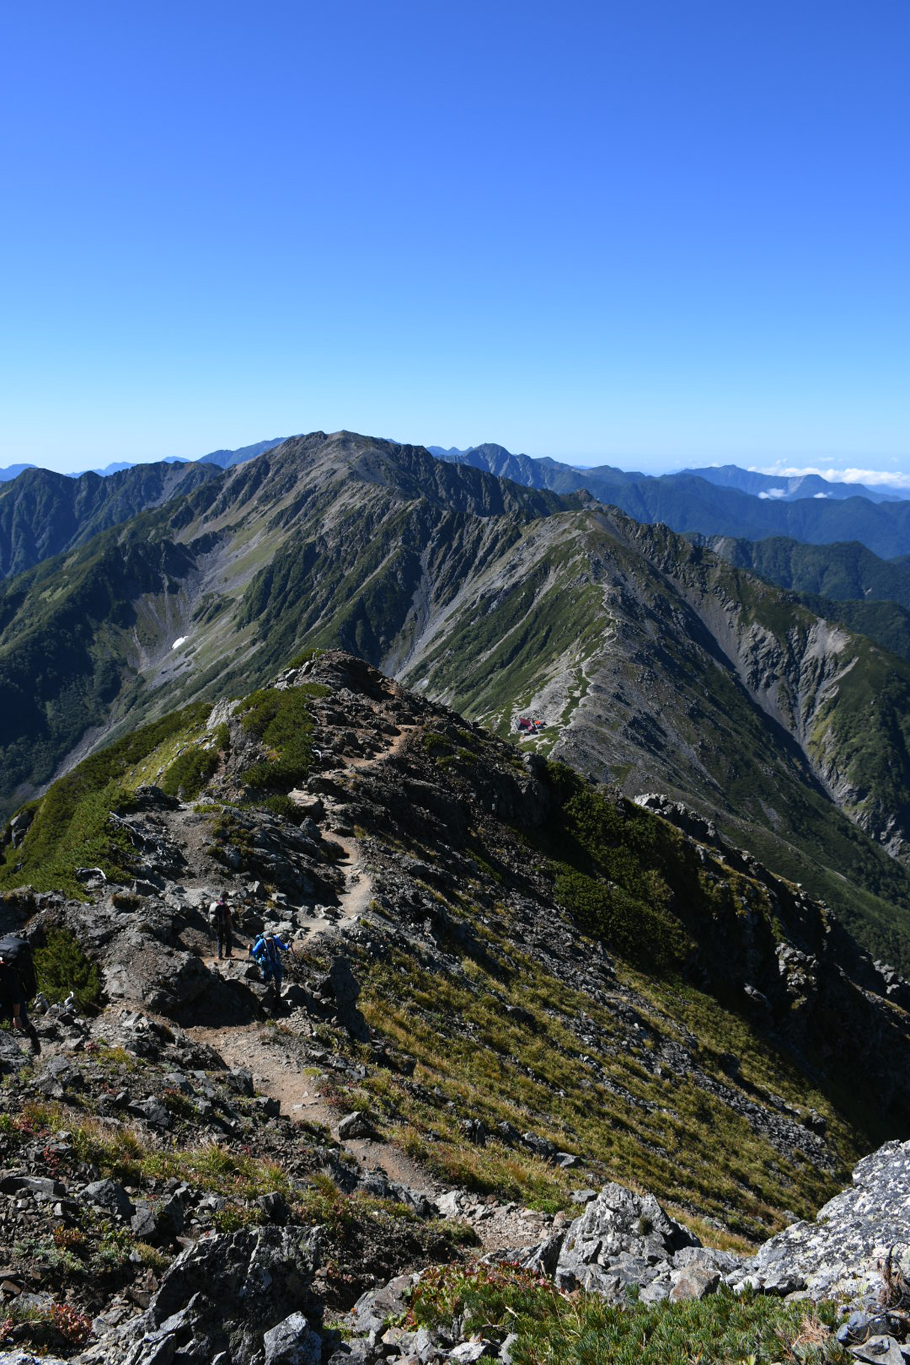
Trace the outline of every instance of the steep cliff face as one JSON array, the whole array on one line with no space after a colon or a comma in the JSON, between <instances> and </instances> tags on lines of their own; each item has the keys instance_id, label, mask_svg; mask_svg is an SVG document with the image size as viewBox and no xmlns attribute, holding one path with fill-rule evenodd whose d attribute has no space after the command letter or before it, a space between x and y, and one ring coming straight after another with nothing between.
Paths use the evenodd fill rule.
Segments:
<instances>
[{"instance_id":1,"label":"steep cliff face","mask_svg":"<svg viewBox=\"0 0 910 1365\"><path fill-rule=\"evenodd\" d=\"M910 700L906 667L883 650L839 625L818 618L792 598L745 574L732 574L714 557L659 528L639 528L625 519L615 528L630 538L686 598L732 665L749 697L796 742L815 776L839 807L893 856L906 860L910 812L907 798L908 784L906 708Z\"/></svg>"}]
</instances>

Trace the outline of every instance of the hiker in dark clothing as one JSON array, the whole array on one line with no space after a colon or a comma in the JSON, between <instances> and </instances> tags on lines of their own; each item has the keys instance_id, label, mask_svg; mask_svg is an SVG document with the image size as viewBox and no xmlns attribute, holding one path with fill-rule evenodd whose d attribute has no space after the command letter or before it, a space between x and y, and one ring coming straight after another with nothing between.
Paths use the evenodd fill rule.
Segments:
<instances>
[{"instance_id":1,"label":"hiker in dark clothing","mask_svg":"<svg viewBox=\"0 0 910 1365\"><path fill-rule=\"evenodd\" d=\"M217 942L217 955L219 959L232 957L232 932L233 926L230 908L222 895L210 906L210 919Z\"/></svg>"},{"instance_id":2,"label":"hiker in dark clothing","mask_svg":"<svg viewBox=\"0 0 910 1365\"><path fill-rule=\"evenodd\" d=\"M14 964L0 959L0 1019L11 1019L14 1031L24 1031L27 1024L27 1004L20 980Z\"/></svg>"},{"instance_id":3,"label":"hiker in dark clothing","mask_svg":"<svg viewBox=\"0 0 910 1365\"><path fill-rule=\"evenodd\" d=\"M38 1049L37 1036L28 1018L27 1010L28 1000L38 991L31 946L27 939L11 936L0 940L0 1020L10 1019L14 1031L26 1034L33 1052Z\"/></svg>"}]
</instances>

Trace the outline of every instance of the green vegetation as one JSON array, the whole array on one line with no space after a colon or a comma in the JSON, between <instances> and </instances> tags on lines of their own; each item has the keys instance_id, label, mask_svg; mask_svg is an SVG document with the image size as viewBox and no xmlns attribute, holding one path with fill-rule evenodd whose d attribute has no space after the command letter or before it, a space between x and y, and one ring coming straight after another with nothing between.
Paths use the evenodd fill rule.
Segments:
<instances>
[{"instance_id":1,"label":"green vegetation","mask_svg":"<svg viewBox=\"0 0 910 1365\"><path fill-rule=\"evenodd\" d=\"M227 754L230 750L229 727L223 722L213 734L211 748L198 745L185 749L168 768L160 784L163 790L170 795L181 795L184 800L191 801L197 796L218 769L221 754Z\"/></svg>"},{"instance_id":2,"label":"green vegetation","mask_svg":"<svg viewBox=\"0 0 910 1365\"><path fill-rule=\"evenodd\" d=\"M101 980L98 967L90 960L73 934L64 929L47 928L42 946L35 950L34 957L38 988L51 1002L62 1001L72 992L82 1011L97 1003L101 994Z\"/></svg>"},{"instance_id":3,"label":"green vegetation","mask_svg":"<svg viewBox=\"0 0 910 1365\"><path fill-rule=\"evenodd\" d=\"M555 897L572 913L585 933L600 938L626 961L665 970L681 967L696 945L669 910L672 894L664 875L668 862L679 873L681 839L667 825L591 789L571 769L552 763L547 773L555 794L557 813L547 829L547 848L557 854L553 864Z\"/></svg>"},{"instance_id":4,"label":"green vegetation","mask_svg":"<svg viewBox=\"0 0 910 1365\"><path fill-rule=\"evenodd\" d=\"M502 1340L511 1331L518 1335L510 1358L518 1365L734 1365L766 1365L786 1359L816 1365L853 1359L832 1337L838 1314L833 1305L812 1306L749 1293L737 1296L725 1289L702 1300L646 1306L634 1301L616 1305L594 1295L562 1293L544 1278L509 1266L446 1266L427 1270L413 1292L407 1324L437 1326L460 1319L464 1336L476 1333Z\"/></svg>"},{"instance_id":5,"label":"green vegetation","mask_svg":"<svg viewBox=\"0 0 910 1365\"><path fill-rule=\"evenodd\" d=\"M391 1072L376 1073L363 1084L373 1106L405 1148L443 1181L550 1211L569 1206L579 1173L565 1171L498 1137L497 1124L505 1122L551 1141L557 1149L580 1155L595 1185L609 1179L651 1191L688 1222L694 1215L710 1218L709 1240L717 1245L721 1226L734 1235L733 1245L767 1236L785 1223L784 1209L808 1216L842 1185L850 1162L871 1145L868 1136L850 1130L827 1096L807 1086L805 1075L711 996L680 984L622 970L621 978L648 1006L631 1034L610 1000L598 1006L515 949L512 918L505 906L485 924L462 902L457 908L478 936L471 956L462 956L459 972L445 975L396 950L384 962L370 961L361 1007L372 1027L416 1060L413 1087ZM651 1054L658 1038L689 1049L697 1037L699 1064L727 1085L722 1059L731 1053L742 1059L740 1083L747 1095L774 1094L823 1113L845 1165L831 1176L800 1160L788 1161L740 1115L699 1084L697 1075L656 1068ZM490 1137L482 1147L467 1140L458 1123L465 1115L482 1120Z\"/></svg>"},{"instance_id":6,"label":"green vegetation","mask_svg":"<svg viewBox=\"0 0 910 1365\"><path fill-rule=\"evenodd\" d=\"M308 773L311 759L313 723L310 711L311 698L327 695L329 689L320 684L305 683L300 686L281 691L272 688L256 691L243 701L237 711L244 729L256 736L272 755L268 759L250 766L241 774L248 785L285 794L300 783Z\"/></svg>"},{"instance_id":7,"label":"green vegetation","mask_svg":"<svg viewBox=\"0 0 910 1365\"><path fill-rule=\"evenodd\" d=\"M132 794L126 782L131 771L158 748L201 725L210 711L208 703L197 703L143 728L88 758L51 786L43 798L31 804L35 816L20 848L7 847L0 865L0 888L30 883L37 890L61 889L79 897L82 892L73 870L80 866L99 866L110 876L128 880L133 851L125 834L111 821L111 814L128 810Z\"/></svg>"}]
</instances>

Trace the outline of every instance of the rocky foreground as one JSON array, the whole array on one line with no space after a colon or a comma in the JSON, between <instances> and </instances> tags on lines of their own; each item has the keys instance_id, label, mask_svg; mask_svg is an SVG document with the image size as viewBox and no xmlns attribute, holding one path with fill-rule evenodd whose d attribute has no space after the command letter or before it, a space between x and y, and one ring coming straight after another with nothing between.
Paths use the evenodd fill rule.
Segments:
<instances>
[{"instance_id":1,"label":"rocky foreground","mask_svg":"<svg viewBox=\"0 0 910 1365\"><path fill-rule=\"evenodd\" d=\"M899 1270L910 1250L910 1143L892 1140L856 1165L853 1188L838 1194L858 1156L909 1126L907 984L860 952L826 910L679 806L649 798L663 819L516 752L337 652L283 674L274 688L132 745L119 768L73 778L74 789L20 815L6 830L6 866L33 880L2 898L3 931L27 926L83 1001L39 1001L34 1052L0 1032L0 1290L4 1351L21 1364L34 1353L114 1365L289 1365L496 1359L521 1364L571 1358L535 1343L526 1304L552 1312L672 1312L675 1304L765 1303L791 1314L835 1298L844 1311L813 1326L828 1360L843 1348L896 1362L910 1304ZM280 1013L273 1019L245 946L265 928L293 943ZM237 919L236 956L216 961L204 910L216 890L227 892ZM102 790L111 806L100 834L90 823ZM58 812L75 809L80 843ZM97 859L66 865L68 847Z\"/></svg>"}]
</instances>

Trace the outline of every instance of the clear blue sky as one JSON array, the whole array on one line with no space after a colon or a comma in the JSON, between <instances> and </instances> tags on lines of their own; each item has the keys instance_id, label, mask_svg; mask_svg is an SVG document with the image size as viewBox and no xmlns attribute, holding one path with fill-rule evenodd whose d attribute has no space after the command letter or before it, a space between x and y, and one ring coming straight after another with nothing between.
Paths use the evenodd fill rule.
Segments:
<instances>
[{"instance_id":1,"label":"clear blue sky","mask_svg":"<svg viewBox=\"0 0 910 1365\"><path fill-rule=\"evenodd\" d=\"M489 439L535 455L657 469L701 461L821 463L910 470L910 12L909 0L794 0L536 4L457 0L295 2L8 0L0 16L0 260L0 467L23 460L69 469L116 460L185 456L292 432L345 427L404 440L464 446Z\"/></svg>"}]
</instances>

